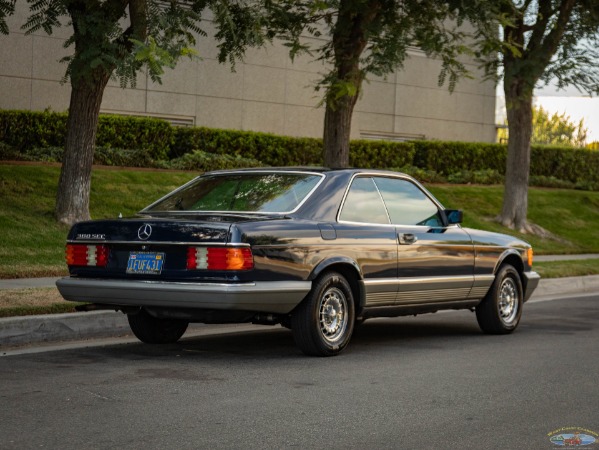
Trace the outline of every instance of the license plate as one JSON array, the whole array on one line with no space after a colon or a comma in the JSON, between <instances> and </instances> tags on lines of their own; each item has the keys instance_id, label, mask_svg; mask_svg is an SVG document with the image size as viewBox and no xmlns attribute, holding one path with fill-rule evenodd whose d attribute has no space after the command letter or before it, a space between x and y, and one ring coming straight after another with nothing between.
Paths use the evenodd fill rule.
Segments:
<instances>
[{"instance_id":1,"label":"license plate","mask_svg":"<svg viewBox=\"0 0 599 450\"><path fill-rule=\"evenodd\" d=\"M129 274L140 274L157 275L161 273L164 263L165 257L165 253L145 252L130 252L126 273Z\"/></svg>"}]
</instances>

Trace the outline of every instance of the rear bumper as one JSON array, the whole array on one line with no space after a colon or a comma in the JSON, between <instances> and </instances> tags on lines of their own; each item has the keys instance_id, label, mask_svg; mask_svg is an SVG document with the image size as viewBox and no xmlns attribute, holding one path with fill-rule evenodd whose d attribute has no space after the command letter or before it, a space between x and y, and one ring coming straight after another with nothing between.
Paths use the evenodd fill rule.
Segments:
<instances>
[{"instance_id":1,"label":"rear bumper","mask_svg":"<svg viewBox=\"0 0 599 450\"><path fill-rule=\"evenodd\" d=\"M531 296L534 291L537 287L541 278L539 274L531 271L532 272L524 272L523 289L524 287L524 301L527 301Z\"/></svg>"},{"instance_id":2,"label":"rear bumper","mask_svg":"<svg viewBox=\"0 0 599 450\"><path fill-rule=\"evenodd\" d=\"M98 303L125 306L143 306L204 309L215 310L232 310L287 314L301 302L311 288L311 281L256 282L232 284L171 282L82 278L66 277L56 281L57 288L65 300L72 301Z\"/></svg>"}]
</instances>

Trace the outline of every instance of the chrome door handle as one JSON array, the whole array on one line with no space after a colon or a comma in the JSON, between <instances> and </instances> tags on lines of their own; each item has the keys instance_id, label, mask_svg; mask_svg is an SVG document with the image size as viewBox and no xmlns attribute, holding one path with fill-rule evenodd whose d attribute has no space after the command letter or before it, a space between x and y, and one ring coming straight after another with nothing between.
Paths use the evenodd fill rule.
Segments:
<instances>
[{"instance_id":1,"label":"chrome door handle","mask_svg":"<svg viewBox=\"0 0 599 450\"><path fill-rule=\"evenodd\" d=\"M398 233L399 243L405 245L409 245L414 244L418 240L417 236L411 233L400 233L399 235Z\"/></svg>"}]
</instances>

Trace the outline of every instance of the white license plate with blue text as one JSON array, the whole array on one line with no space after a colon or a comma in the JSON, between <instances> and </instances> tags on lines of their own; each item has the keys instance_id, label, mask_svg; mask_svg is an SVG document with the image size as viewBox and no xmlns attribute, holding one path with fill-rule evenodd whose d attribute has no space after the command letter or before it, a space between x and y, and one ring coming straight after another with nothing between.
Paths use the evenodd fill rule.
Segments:
<instances>
[{"instance_id":1,"label":"white license plate with blue text","mask_svg":"<svg viewBox=\"0 0 599 450\"><path fill-rule=\"evenodd\" d=\"M157 275L161 273L165 259L165 253L147 252L130 252L126 273L129 274L142 274Z\"/></svg>"}]
</instances>

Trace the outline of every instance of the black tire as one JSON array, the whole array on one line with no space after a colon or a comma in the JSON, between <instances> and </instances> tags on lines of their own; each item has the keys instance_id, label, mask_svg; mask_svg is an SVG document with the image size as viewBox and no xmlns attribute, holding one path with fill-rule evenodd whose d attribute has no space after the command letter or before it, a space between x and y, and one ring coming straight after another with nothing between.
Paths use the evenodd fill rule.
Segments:
<instances>
[{"instance_id":1,"label":"black tire","mask_svg":"<svg viewBox=\"0 0 599 450\"><path fill-rule=\"evenodd\" d=\"M507 334L513 332L519 324L522 312L523 302L523 290L520 275L513 266L506 264L501 267L497 273L495 279L491 288L483 300L476 308L476 315L478 323L482 331L488 334Z\"/></svg>"},{"instance_id":2,"label":"black tire","mask_svg":"<svg viewBox=\"0 0 599 450\"><path fill-rule=\"evenodd\" d=\"M349 343L354 328L355 314L354 299L350 285L343 276L335 272L328 272L315 281L312 289L308 295L292 314L291 319L291 326L294 339L296 344L304 354L314 356L333 356L339 354Z\"/></svg>"},{"instance_id":3,"label":"black tire","mask_svg":"<svg viewBox=\"0 0 599 450\"><path fill-rule=\"evenodd\" d=\"M148 344L165 344L177 342L185 332L188 326L188 322L183 320L175 319L160 319L152 316L142 309L137 313L127 315L130 327L134 335L141 341Z\"/></svg>"}]
</instances>

